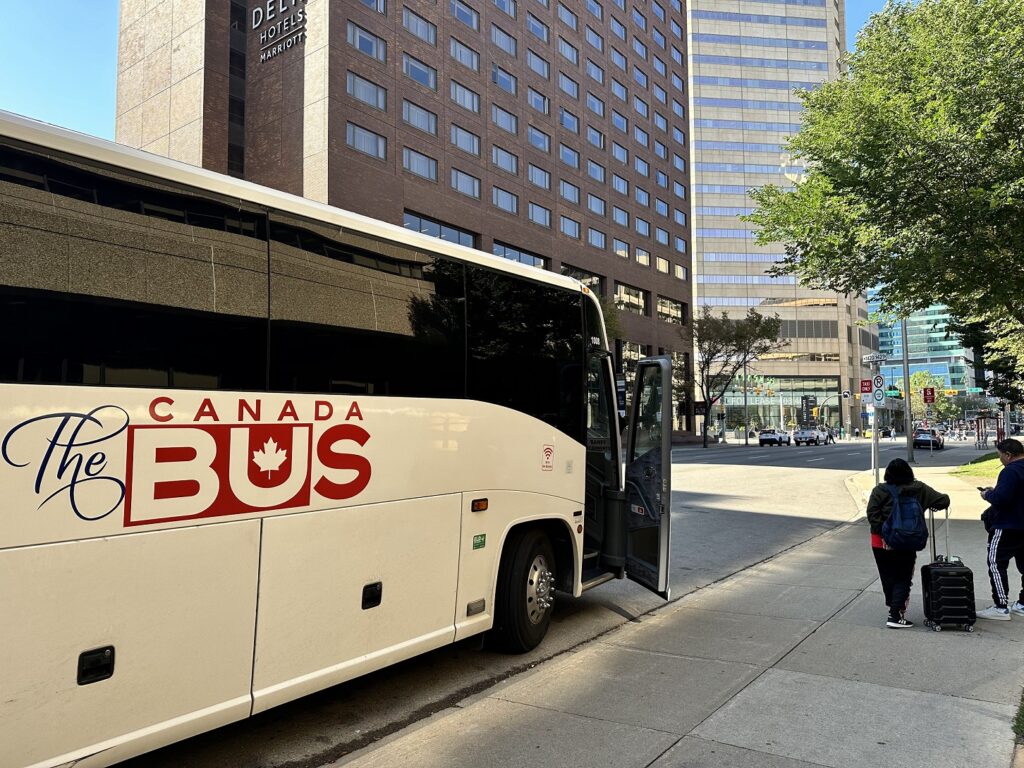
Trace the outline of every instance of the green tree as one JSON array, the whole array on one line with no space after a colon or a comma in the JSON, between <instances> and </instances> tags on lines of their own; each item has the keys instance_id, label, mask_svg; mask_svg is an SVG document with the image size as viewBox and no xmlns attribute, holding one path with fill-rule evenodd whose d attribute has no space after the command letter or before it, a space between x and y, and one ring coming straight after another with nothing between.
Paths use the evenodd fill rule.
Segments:
<instances>
[{"instance_id":1,"label":"green tree","mask_svg":"<svg viewBox=\"0 0 1024 768\"><path fill-rule=\"evenodd\" d=\"M788 342L779 338L781 322L777 316L769 317L761 315L751 308L742 319L731 319L725 311L719 316L714 316L709 307L704 306L700 314L694 317L692 324L693 342L696 348L696 382L705 403L705 427L703 431L703 446L707 446L709 419L713 405L719 401L737 374L744 366L761 357L784 347Z\"/></svg>"},{"instance_id":2,"label":"green tree","mask_svg":"<svg viewBox=\"0 0 1024 768\"><path fill-rule=\"evenodd\" d=\"M855 294L877 286L884 311L905 315L941 300L959 320L984 323L989 332L986 354L999 354L1024 371L1024 136L1024 3L1014 0L895 0L874 16L858 37L856 50L847 58L848 70L835 81L803 94L803 126L785 147L806 170L804 178L791 192L772 185L750 193L759 207L746 219L759 226L759 243L784 242L787 254L775 273L797 275L804 285Z\"/></svg>"}]
</instances>

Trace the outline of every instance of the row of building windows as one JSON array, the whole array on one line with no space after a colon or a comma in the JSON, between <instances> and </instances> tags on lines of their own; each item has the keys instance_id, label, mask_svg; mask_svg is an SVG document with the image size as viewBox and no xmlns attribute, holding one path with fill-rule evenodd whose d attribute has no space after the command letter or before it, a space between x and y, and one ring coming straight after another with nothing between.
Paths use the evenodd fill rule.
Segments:
<instances>
[{"instance_id":1,"label":"row of building windows","mask_svg":"<svg viewBox=\"0 0 1024 768\"><path fill-rule=\"evenodd\" d=\"M814 90L820 86L821 82L802 82L787 80L778 80L751 78L737 78L720 76L696 75L693 79L694 84L751 89L784 90L790 92L794 89Z\"/></svg>"},{"instance_id":2,"label":"row of building windows","mask_svg":"<svg viewBox=\"0 0 1024 768\"><path fill-rule=\"evenodd\" d=\"M694 123L696 128L730 129L775 132L790 135L797 133L800 128L800 123L790 123L720 119L695 119Z\"/></svg>"},{"instance_id":3,"label":"row of building windows","mask_svg":"<svg viewBox=\"0 0 1024 768\"><path fill-rule=\"evenodd\" d=\"M727 163L696 162L694 170L711 172L734 173L775 174L781 173L783 169L778 164L774 165ZM802 174L805 169L799 166L790 166L785 169L788 174Z\"/></svg>"},{"instance_id":4,"label":"row of building windows","mask_svg":"<svg viewBox=\"0 0 1024 768\"><path fill-rule=\"evenodd\" d=\"M785 338L839 338L838 320L781 320L780 337Z\"/></svg>"},{"instance_id":5,"label":"row of building windows","mask_svg":"<svg viewBox=\"0 0 1024 768\"><path fill-rule=\"evenodd\" d=\"M806 61L787 59L774 59L751 57L742 57L708 54L694 54L693 59L696 64L705 64L721 66L736 66L781 69L795 69L827 72L829 67L828 62Z\"/></svg>"},{"instance_id":6,"label":"row of building windows","mask_svg":"<svg viewBox=\"0 0 1024 768\"><path fill-rule=\"evenodd\" d=\"M694 106L720 107L730 109L746 109L772 111L791 111L800 112L803 108L802 103L797 101L777 101L742 99L703 97L694 97Z\"/></svg>"},{"instance_id":7,"label":"row of building windows","mask_svg":"<svg viewBox=\"0 0 1024 768\"><path fill-rule=\"evenodd\" d=\"M766 24L807 27L823 28L827 27L825 19L740 13L715 11L695 10L691 14L694 19L716 21L745 22L757 24Z\"/></svg>"},{"instance_id":8,"label":"row of building windows","mask_svg":"<svg viewBox=\"0 0 1024 768\"><path fill-rule=\"evenodd\" d=\"M741 306L752 307L762 305L769 300L763 297L717 297L699 296L697 299L697 304L703 306Z\"/></svg>"},{"instance_id":9,"label":"row of building windows","mask_svg":"<svg viewBox=\"0 0 1024 768\"><path fill-rule=\"evenodd\" d=\"M695 33L692 37L695 42L702 43L749 46L780 47L815 50L827 50L827 43L823 41L789 39L706 33Z\"/></svg>"},{"instance_id":10,"label":"row of building windows","mask_svg":"<svg viewBox=\"0 0 1024 768\"><path fill-rule=\"evenodd\" d=\"M749 207L706 206L698 206L695 212L699 215L730 216L739 216L748 215L756 209Z\"/></svg>"},{"instance_id":11,"label":"row of building windows","mask_svg":"<svg viewBox=\"0 0 1024 768\"><path fill-rule=\"evenodd\" d=\"M698 238L740 238L749 239L753 237L753 231L749 229L732 229L710 228L698 228L695 233Z\"/></svg>"},{"instance_id":12,"label":"row of building windows","mask_svg":"<svg viewBox=\"0 0 1024 768\"><path fill-rule=\"evenodd\" d=\"M771 263L780 261L784 258L784 254L750 253L705 252L701 255L704 261L734 262L767 262Z\"/></svg>"},{"instance_id":13,"label":"row of building windows","mask_svg":"<svg viewBox=\"0 0 1024 768\"><path fill-rule=\"evenodd\" d=\"M698 283L705 284L752 284L763 285L767 284L786 285L795 285L797 281L795 276L745 275L726 275L704 274L697 277Z\"/></svg>"}]
</instances>

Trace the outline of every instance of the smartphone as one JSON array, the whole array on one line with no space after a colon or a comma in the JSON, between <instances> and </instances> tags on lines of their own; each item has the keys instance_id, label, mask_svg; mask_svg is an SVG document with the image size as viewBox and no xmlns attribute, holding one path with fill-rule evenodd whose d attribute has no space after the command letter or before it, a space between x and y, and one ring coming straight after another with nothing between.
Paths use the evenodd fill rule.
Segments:
<instances>
[{"instance_id":1,"label":"smartphone","mask_svg":"<svg viewBox=\"0 0 1024 768\"><path fill-rule=\"evenodd\" d=\"M986 487L977 486L977 490L981 491L985 491L989 489Z\"/></svg>"}]
</instances>

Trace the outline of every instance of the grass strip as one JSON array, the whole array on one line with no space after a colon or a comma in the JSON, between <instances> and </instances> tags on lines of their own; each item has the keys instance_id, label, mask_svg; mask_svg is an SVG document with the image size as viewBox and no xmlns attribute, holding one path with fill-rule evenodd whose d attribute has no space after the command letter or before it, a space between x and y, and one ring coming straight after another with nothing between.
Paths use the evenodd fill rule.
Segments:
<instances>
[{"instance_id":1,"label":"grass strip","mask_svg":"<svg viewBox=\"0 0 1024 768\"><path fill-rule=\"evenodd\" d=\"M991 452L978 457L971 461L960 466L951 473L955 476L962 477L968 477L990 479L995 479L1002 468L1002 466L997 453Z\"/></svg>"},{"instance_id":2,"label":"grass strip","mask_svg":"<svg viewBox=\"0 0 1024 768\"><path fill-rule=\"evenodd\" d=\"M1013 730L1017 737L1019 743L1024 743L1024 693L1022 693L1022 700L1019 706L1013 726Z\"/></svg>"}]
</instances>

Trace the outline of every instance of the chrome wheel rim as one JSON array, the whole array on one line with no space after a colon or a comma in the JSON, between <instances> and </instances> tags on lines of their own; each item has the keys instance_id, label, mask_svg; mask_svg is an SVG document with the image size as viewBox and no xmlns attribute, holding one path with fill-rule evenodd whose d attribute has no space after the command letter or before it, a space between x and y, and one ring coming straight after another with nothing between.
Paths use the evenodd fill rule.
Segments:
<instances>
[{"instance_id":1,"label":"chrome wheel rim","mask_svg":"<svg viewBox=\"0 0 1024 768\"><path fill-rule=\"evenodd\" d=\"M532 561L528 574L526 589L526 604L528 620L534 625L540 624L553 604L554 596L554 575L550 569L546 558L539 554Z\"/></svg>"}]
</instances>

